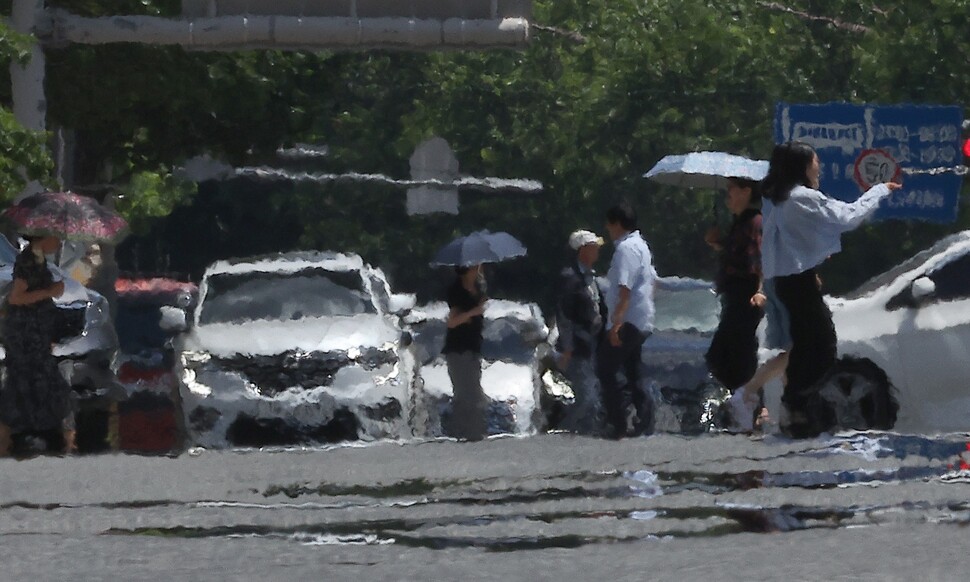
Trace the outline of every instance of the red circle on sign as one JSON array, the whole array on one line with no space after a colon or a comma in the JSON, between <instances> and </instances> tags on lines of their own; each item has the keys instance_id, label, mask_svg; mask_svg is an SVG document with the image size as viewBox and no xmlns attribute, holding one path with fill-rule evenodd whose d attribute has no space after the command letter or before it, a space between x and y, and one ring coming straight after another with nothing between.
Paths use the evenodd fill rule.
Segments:
<instances>
[{"instance_id":1,"label":"red circle on sign","mask_svg":"<svg viewBox=\"0 0 970 582\"><path fill-rule=\"evenodd\" d=\"M862 152L857 159L854 166L854 179L863 191L867 190L877 184L888 182L898 182L902 172L900 167L891 154L881 149L867 149Z\"/></svg>"}]
</instances>

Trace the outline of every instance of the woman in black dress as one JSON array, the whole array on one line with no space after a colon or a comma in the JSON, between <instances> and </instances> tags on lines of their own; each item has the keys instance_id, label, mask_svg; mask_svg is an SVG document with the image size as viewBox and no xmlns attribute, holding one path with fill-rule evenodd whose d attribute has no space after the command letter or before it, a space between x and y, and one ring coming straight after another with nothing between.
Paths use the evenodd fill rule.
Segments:
<instances>
[{"instance_id":1,"label":"woman in black dress","mask_svg":"<svg viewBox=\"0 0 970 582\"><path fill-rule=\"evenodd\" d=\"M15 261L11 290L5 301L2 322L3 345L6 353L6 377L0 390L0 455L9 454L12 433L62 431L66 453L75 452L74 415L69 386L59 370L52 352L56 319L56 308L52 299L64 293L64 282L55 282L47 266L46 255L56 252L61 242L54 236L34 237Z\"/></svg>"},{"instance_id":2,"label":"woman in black dress","mask_svg":"<svg viewBox=\"0 0 970 582\"><path fill-rule=\"evenodd\" d=\"M708 244L721 252L720 266L716 280L716 288L721 304L720 322L705 357L710 373L735 395L732 412L738 417L734 419L742 430L752 430L755 403L741 402L745 392L737 392L754 374L758 366L758 343L756 331L765 311L752 297L762 293L760 248L762 236L762 216L759 208L760 192L757 181L729 177L725 203L734 218L728 235L722 239L712 232L706 236Z\"/></svg>"},{"instance_id":3,"label":"woman in black dress","mask_svg":"<svg viewBox=\"0 0 970 582\"><path fill-rule=\"evenodd\" d=\"M484 321L483 313L486 299L480 264L468 267L456 267L457 279L448 292L447 300L449 308L445 344L442 351L445 356L449 375L453 388L452 408L450 433L455 437L468 440L481 440L485 436L487 427L485 417L487 402L481 386L481 352Z\"/></svg>"},{"instance_id":4,"label":"woman in black dress","mask_svg":"<svg viewBox=\"0 0 970 582\"><path fill-rule=\"evenodd\" d=\"M756 181L730 177L725 202L734 219L727 235L722 238L708 232L707 242L721 253L716 283L717 292L721 300L721 319L706 357L711 374L732 392L749 380L758 366L758 340L755 334L763 314L762 309L752 304L751 298L761 290L761 211L758 207L761 200Z\"/></svg>"}]
</instances>

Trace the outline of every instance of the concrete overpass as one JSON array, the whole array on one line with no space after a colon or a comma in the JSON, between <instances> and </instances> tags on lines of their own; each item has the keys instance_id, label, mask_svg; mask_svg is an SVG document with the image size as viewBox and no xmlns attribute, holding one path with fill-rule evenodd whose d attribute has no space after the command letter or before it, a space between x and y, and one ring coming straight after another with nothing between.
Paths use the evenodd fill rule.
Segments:
<instances>
[{"instance_id":1,"label":"concrete overpass","mask_svg":"<svg viewBox=\"0 0 970 582\"><path fill-rule=\"evenodd\" d=\"M531 0L183 0L181 18L124 15L95 18L87 18L60 11L43 12L36 28L45 42L56 44L68 43L97 44L129 42L164 45L176 45L199 50L226 50L267 48L289 50L337 50L373 48L411 50L522 48L528 43L531 12Z\"/></svg>"}]
</instances>

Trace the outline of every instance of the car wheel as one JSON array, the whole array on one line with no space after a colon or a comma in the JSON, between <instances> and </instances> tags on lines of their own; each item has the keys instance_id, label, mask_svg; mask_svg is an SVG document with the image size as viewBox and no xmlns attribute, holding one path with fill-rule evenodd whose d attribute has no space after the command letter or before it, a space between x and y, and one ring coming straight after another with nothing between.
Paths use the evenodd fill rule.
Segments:
<instances>
[{"instance_id":1,"label":"car wheel","mask_svg":"<svg viewBox=\"0 0 970 582\"><path fill-rule=\"evenodd\" d=\"M819 386L818 396L822 404L829 409L830 417L838 428L862 430L874 429L887 430L892 428L896 421L898 405L894 395L894 390L885 372L869 359L845 356L838 360L832 370L824 377Z\"/></svg>"},{"instance_id":2,"label":"car wheel","mask_svg":"<svg viewBox=\"0 0 970 582\"><path fill-rule=\"evenodd\" d=\"M684 434L695 435L710 432L717 432L727 427L729 419L725 403L730 397L730 391L714 379L710 378L700 383L694 390L688 392L672 390L666 387L661 390L664 403L679 411L680 423L679 431Z\"/></svg>"}]
</instances>

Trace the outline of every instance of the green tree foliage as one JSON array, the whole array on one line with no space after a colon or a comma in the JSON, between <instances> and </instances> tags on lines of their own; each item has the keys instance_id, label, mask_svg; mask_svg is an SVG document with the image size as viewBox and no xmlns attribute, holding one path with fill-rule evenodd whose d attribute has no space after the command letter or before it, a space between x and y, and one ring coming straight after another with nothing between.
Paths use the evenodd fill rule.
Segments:
<instances>
[{"instance_id":1,"label":"green tree foliage","mask_svg":"<svg viewBox=\"0 0 970 582\"><path fill-rule=\"evenodd\" d=\"M25 64L30 59L30 48L33 42L33 38L29 35L24 34L15 30L6 22L0 22L0 57L4 62L8 64L12 61L21 64Z\"/></svg>"},{"instance_id":2,"label":"green tree foliage","mask_svg":"<svg viewBox=\"0 0 970 582\"><path fill-rule=\"evenodd\" d=\"M210 216L208 224L252 229L241 252L281 244L274 227L300 233L299 246L354 251L388 270L398 287L432 297L445 276L429 276L428 259L452 237L481 228L508 231L527 243L529 257L493 269L494 293L550 303L553 278L567 256L564 239L577 226L602 231L603 211L623 197L635 203L661 273L711 277L715 260L701 238L709 223L727 220L717 193L658 186L640 176L665 154L699 150L722 150L764 158L770 153L776 102L964 103L970 92L965 0L789 0L773 2L764 0L536 0L532 44L524 51L409 53L375 51L346 53L284 53L273 51L206 53L142 46L74 46L48 50L50 113L54 124L76 129L83 154L78 168L88 181L121 184L128 197L123 210L143 224L191 196L166 178L167 169L205 151L236 165L280 164L275 149L296 142L325 143L332 153L323 163L292 165L292 169L375 172L406 178L410 153L424 138L441 135L455 148L464 175L533 178L546 185L541 195L461 193L461 215L405 216L403 190L369 185L268 185L265 201L252 194L254 185L235 180L218 186L220 203L196 201ZM964 207L957 225L887 222L869 226L846 238L846 250L829 262L825 275L829 290L842 292L950 231L968 227L970 215ZM171 15L179 11L179 2L144 0L59 0L56 5L89 16L119 12ZM159 222L150 237L177 236ZM234 253L220 243L218 253Z\"/></svg>"},{"instance_id":3,"label":"green tree foliage","mask_svg":"<svg viewBox=\"0 0 970 582\"><path fill-rule=\"evenodd\" d=\"M574 227L601 228L603 210L616 198L630 198L640 211L642 230L652 245L660 273L711 276L714 261L700 237L719 199L716 193L657 186L639 177L664 154L709 149L767 157L772 145L772 126L776 102L910 102L959 104L968 91L965 63L959 57L940 62L940 36L958 44L953 32L966 3L950 1L917 8L910 3L788 2L796 14L761 1L667 0L600 2L561 1L536 3L536 21L580 33L587 42L577 45L565 37L539 32L527 52L438 54L427 59L424 95L416 99L400 139L402 152L428 135L442 135L455 146L466 173L533 177L546 184L546 193L532 200L494 200L468 193L463 200L466 215L453 223L467 233L469 217L480 225L509 230L528 243L528 289L534 298L538 281L549 283L562 258L562 241ZM957 226L894 222L869 226L846 242L848 251L831 262L825 276L832 290L843 291L929 244L948 230L967 226L966 212ZM903 62L916 64L927 81L915 86L907 81ZM415 218L414 238L429 240L424 225L437 219ZM932 80L938 83L933 91L925 90ZM964 37L962 55L970 45ZM487 213L501 208L498 217Z\"/></svg>"},{"instance_id":4,"label":"green tree foliage","mask_svg":"<svg viewBox=\"0 0 970 582\"><path fill-rule=\"evenodd\" d=\"M0 89L0 166L0 199L10 200L22 191L28 180L36 180L50 184L53 164L46 146L47 135L43 132L38 132L27 130L17 122L10 108L11 104L9 96L3 97L4 90ZM11 63L23 64L29 61L32 37L17 32L4 22L0 22L0 63L5 71ZM9 79L6 84L9 88Z\"/></svg>"},{"instance_id":5,"label":"green tree foliage","mask_svg":"<svg viewBox=\"0 0 970 582\"><path fill-rule=\"evenodd\" d=\"M36 180L48 185L52 185L51 175L53 163L46 147L46 133L27 130L18 123L9 109L0 108L0 191L2 199L9 201L16 197L26 185L28 180Z\"/></svg>"},{"instance_id":6,"label":"green tree foliage","mask_svg":"<svg viewBox=\"0 0 970 582\"><path fill-rule=\"evenodd\" d=\"M127 217L132 232L145 233L155 220L169 215L177 205L195 193L195 185L174 177L163 170L162 172L135 172L117 197L115 209Z\"/></svg>"}]
</instances>

